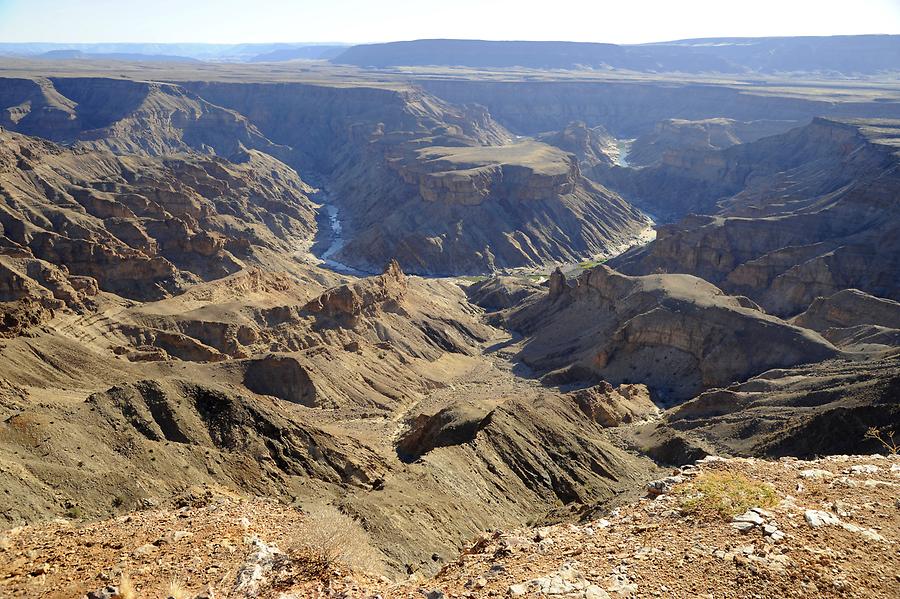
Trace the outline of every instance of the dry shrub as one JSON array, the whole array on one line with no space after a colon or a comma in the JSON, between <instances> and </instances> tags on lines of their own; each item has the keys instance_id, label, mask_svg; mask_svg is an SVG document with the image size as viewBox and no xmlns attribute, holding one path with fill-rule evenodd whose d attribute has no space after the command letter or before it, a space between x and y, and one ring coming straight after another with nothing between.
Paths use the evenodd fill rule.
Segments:
<instances>
[{"instance_id":1,"label":"dry shrub","mask_svg":"<svg viewBox=\"0 0 900 599\"><path fill-rule=\"evenodd\" d=\"M306 515L287 549L287 555L293 559L301 570L308 576L327 577L336 566L340 565L359 572L380 573L383 569L382 555L372 545L368 534L358 520L329 505L325 505L305 510Z\"/></svg>"},{"instance_id":2,"label":"dry shrub","mask_svg":"<svg viewBox=\"0 0 900 599\"><path fill-rule=\"evenodd\" d=\"M193 596L188 590L183 587L181 582L176 578L169 583L166 592L167 599L189 599Z\"/></svg>"},{"instance_id":3,"label":"dry shrub","mask_svg":"<svg viewBox=\"0 0 900 599\"><path fill-rule=\"evenodd\" d=\"M776 493L770 485L753 480L744 475L725 472L709 472L700 474L692 481L680 487L677 492L682 497L681 508L683 512L703 516L716 516L726 519L745 512L752 507L769 507L777 503Z\"/></svg>"},{"instance_id":4,"label":"dry shrub","mask_svg":"<svg viewBox=\"0 0 900 599\"><path fill-rule=\"evenodd\" d=\"M895 441L893 431L881 432L878 428L872 427L865 432L864 439L872 439L878 442L887 453L891 455L897 455L900 451L900 442Z\"/></svg>"},{"instance_id":5,"label":"dry shrub","mask_svg":"<svg viewBox=\"0 0 900 599\"><path fill-rule=\"evenodd\" d=\"M115 599L137 599L137 592L130 578L127 574L123 573L120 578Z\"/></svg>"}]
</instances>

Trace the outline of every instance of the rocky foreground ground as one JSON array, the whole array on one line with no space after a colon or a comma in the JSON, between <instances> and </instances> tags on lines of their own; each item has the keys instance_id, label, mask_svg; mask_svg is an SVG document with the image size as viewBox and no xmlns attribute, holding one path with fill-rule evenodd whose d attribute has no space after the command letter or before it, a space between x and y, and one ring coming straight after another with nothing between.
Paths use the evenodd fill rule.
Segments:
<instances>
[{"instance_id":1,"label":"rocky foreground ground","mask_svg":"<svg viewBox=\"0 0 900 599\"><path fill-rule=\"evenodd\" d=\"M415 575L398 583L365 569L356 538L341 532L329 539L317 533L334 525L297 509L266 499L248 499L207 489L187 494L170 507L148 509L110 520L88 523L61 519L45 524L15 528L0 534L0 595L12 597L282 597L448 597L583 597L900 597L900 456L835 456L807 461L707 457L649 485L646 497L607 513L592 513L578 523L485 533L431 579ZM340 563L345 556L355 559L355 568Z\"/></svg>"}]
</instances>

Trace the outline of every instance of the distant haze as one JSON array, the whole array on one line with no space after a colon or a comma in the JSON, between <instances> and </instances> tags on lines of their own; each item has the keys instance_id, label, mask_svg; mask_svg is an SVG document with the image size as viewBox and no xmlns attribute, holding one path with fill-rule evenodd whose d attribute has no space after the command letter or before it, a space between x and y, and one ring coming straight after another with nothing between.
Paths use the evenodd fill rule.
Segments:
<instances>
[{"instance_id":1,"label":"distant haze","mask_svg":"<svg viewBox=\"0 0 900 599\"><path fill-rule=\"evenodd\" d=\"M532 0L457 0L437 2L430 0L153 0L0 0L0 42L146 42L259 43L296 41L313 42L374 42L428 38L462 38L496 40L558 40L624 43L640 43L697 37L819 35L881 33L900 33L900 0L759 0L742 2L715 0L623 0L612 2L601 0L562 0L536 2Z\"/></svg>"}]
</instances>

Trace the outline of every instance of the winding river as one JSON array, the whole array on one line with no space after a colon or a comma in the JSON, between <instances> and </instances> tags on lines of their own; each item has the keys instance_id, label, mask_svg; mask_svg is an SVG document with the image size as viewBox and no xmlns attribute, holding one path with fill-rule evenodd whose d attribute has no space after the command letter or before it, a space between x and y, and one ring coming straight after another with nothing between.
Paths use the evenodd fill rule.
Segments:
<instances>
[{"instance_id":1,"label":"winding river","mask_svg":"<svg viewBox=\"0 0 900 599\"><path fill-rule=\"evenodd\" d=\"M320 265L339 273L357 276L366 276L371 274L352 267L336 260L334 258L344 246L345 240L342 234L343 230L338 207L328 201L328 197L325 191L321 190L317 195L317 200L321 202L321 208L325 213L328 226L330 230L328 234L329 244L325 250L314 257L319 260Z\"/></svg>"}]
</instances>

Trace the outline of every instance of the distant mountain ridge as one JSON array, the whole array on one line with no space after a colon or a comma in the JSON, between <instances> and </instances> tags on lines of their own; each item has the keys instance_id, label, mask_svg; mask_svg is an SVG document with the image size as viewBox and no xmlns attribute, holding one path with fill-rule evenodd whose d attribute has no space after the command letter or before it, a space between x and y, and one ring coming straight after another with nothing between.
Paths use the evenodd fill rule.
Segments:
<instances>
[{"instance_id":1,"label":"distant mountain ridge","mask_svg":"<svg viewBox=\"0 0 900 599\"><path fill-rule=\"evenodd\" d=\"M553 69L606 68L653 72L716 72L727 73L754 72L767 73L805 71L850 75L897 71L900 66L900 35L860 35L856 36L756 38L717 38L673 41L639 45L550 41L501 41L434 39L359 45L347 49L333 62L368 67L416 66L465 66L479 68L499 68L516 67Z\"/></svg>"},{"instance_id":2,"label":"distant mountain ridge","mask_svg":"<svg viewBox=\"0 0 900 599\"><path fill-rule=\"evenodd\" d=\"M76 58L107 60L111 59L140 61L173 59L236 62L267 60L277 61L298 58L328 58L351 45L334 42L324 43L308 42L291 43L227 44L183 43L79 43L70 44L56 43L0 43L0 55L67 59ZM288 57L277 57L281 52ZM262 58L271 55L275 57Z\"/></svg>"},{"instance_id":3,"label":"distant mountain ridge","mask_svg":"<svg viewBox=\"0 0 900 599\"><path fill-rule=\"evenodd\" d=\"M633 45L586 42L552 41L500 41L453 39L426 39L355 45L333 42L262 43L258 44L152 43L0 43L0 56L39 57L43 58L147 61L196 60L219 62L282 62L292 60L329 60L334 63L377 68L404 66L457 66L477 68L592 69L630 70L639 72L722 73L778 73L811 72L833 76L857 76L900 71L900 35L851 35L835 36L685 39Z\"/></svg>"}]
</instances>

